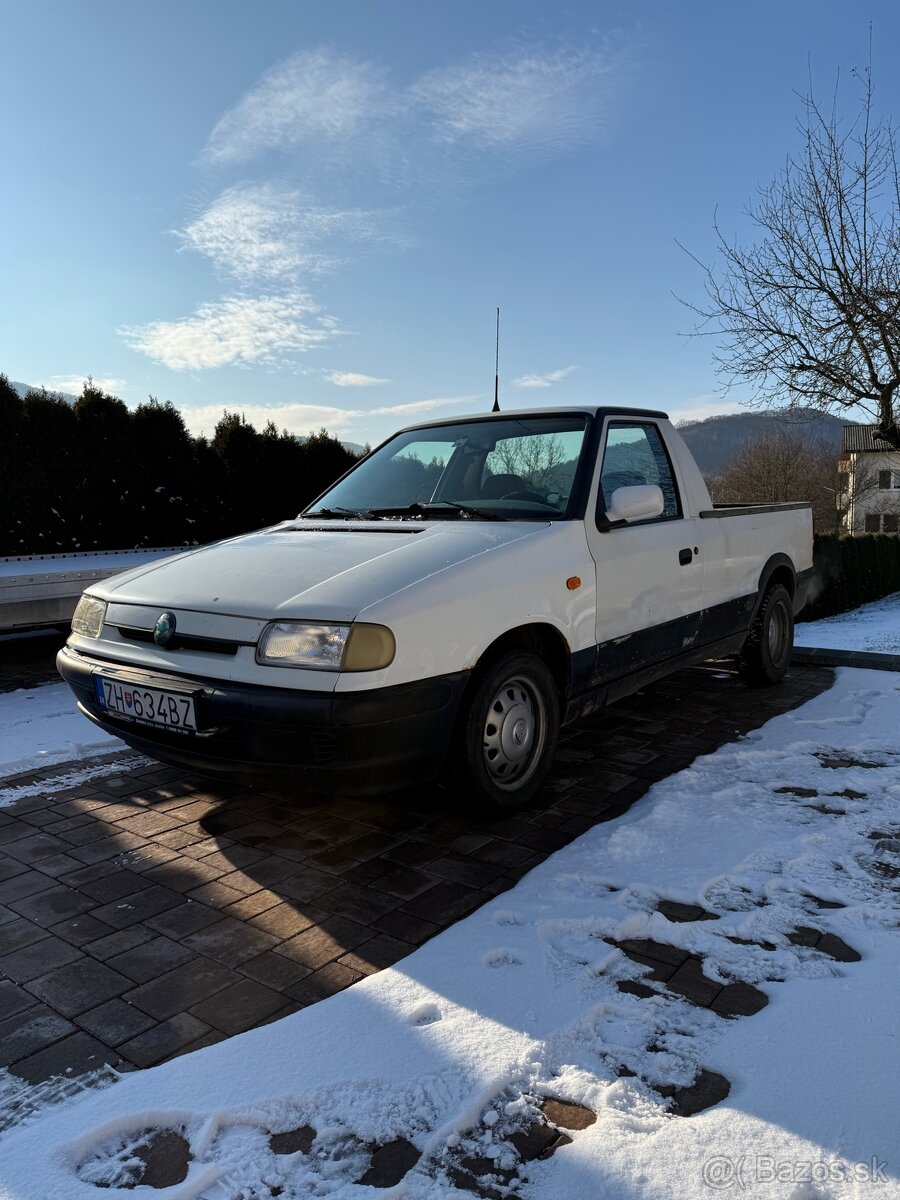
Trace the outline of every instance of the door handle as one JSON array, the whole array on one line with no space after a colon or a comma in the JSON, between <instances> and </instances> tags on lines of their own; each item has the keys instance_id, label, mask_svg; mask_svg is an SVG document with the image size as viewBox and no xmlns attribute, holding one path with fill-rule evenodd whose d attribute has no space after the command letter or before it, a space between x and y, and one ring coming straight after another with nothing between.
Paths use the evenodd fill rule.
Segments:
<instances>
[{"instance_id":1,"label":"door handle","mask_svg":"<svg viewBox=\"0 0 900 1200\"><path fill-rule=\"evenodd\" d=\"M689 565L693 559L693 551L689 548L684 548L679 551L679 565Z\"/></svg>"}]
</instances>

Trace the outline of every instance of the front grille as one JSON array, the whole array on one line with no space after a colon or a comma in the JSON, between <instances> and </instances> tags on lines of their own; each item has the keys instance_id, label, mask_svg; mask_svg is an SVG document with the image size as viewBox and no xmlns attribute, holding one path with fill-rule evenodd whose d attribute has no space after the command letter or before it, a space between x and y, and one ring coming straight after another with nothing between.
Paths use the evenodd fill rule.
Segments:
<instances>
[{"instance_id":1,"label":"front grille","mask_svg":"<svg viewBox=\"0 0 900 1200\"><path fill-rule=\"evenodd\" d=\"M170 650L192 650L230 656L236 655L240 643L210 638L179 634L177 633L163 649ZM125 641L154 644L154 636L152 631L127 627L116 627L120 637Z\"/></svg>"}]
</instances>

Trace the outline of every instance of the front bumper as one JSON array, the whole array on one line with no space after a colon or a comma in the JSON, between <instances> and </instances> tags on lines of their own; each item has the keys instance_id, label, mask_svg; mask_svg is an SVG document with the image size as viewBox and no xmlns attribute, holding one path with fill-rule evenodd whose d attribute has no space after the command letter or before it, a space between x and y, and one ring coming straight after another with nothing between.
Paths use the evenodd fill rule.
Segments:
<instances>
[{"instance_id":1,"label":"front bumper","mask_svg":"<svg viewBox=\"0 0 900 1200\"><path fill-rule=\"evenodd\" d=\"M448 753L458 709L470 673L461 672L406 684L354 693L323 693L162 674L93 658L66 646L57 655L57 669L77 697L79 709L96 724L150 757L205 773L283 783L290 778L313 791L363 794L388 790L435 777ZM191 734L125 720L106 712L97 701L92 678L97 669L138 685L194 691L199 734Z\"/></svg>"}]
</instances>

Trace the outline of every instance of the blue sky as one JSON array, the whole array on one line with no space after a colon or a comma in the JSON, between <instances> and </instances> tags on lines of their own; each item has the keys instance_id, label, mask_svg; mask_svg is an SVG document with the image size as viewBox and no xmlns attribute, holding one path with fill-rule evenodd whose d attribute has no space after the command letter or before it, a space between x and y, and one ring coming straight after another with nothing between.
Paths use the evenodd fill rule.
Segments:
<instances>
[{"instance_id":1,"label":"blue sky","mask_svg":"<svg viewBox=\"0 0 900 1200\"><path fill-rule=\"evenodd\" d=\"M3 186L0 190L0 368L12 378L73 392L87 373L133 405L153 394L182 408L192 431L210 433L224 407L301 433L323 425L352 441L374 441L416 419L485 408L493 397L494 307L501 306L501 393L505 407L602 401L661 407L680 418L736 408L716 395L711 342L681 337L693 322L672 294L701 298L701 276L675 239L704 259L712 257L712 219L740 234L743 207L757 185L769 181L796 143L795 125L809 61L820 93L831 94L838 71L848 109L857 97L850 70L865 64L871 20L878 108L897 112L900 91L893 60L900 37L900 10L889 2L674 3L380 0L157 1L151 5L105 0L4 0L2 22L7 53L0 83Z\"/></svg>"}]
</instances>

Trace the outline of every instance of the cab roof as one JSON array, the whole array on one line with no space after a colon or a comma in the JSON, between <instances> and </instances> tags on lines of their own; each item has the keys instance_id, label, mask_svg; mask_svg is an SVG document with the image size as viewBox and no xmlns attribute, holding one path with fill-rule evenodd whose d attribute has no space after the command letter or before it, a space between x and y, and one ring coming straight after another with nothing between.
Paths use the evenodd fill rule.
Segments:
<instances>
[{"instance_id":1,"label":"cab roof","mask_svg":"<svg viewBox=\"0 0 900 1200\"><path fill-rule=\"evenodd\" d=\"M403 427L398 433L415 429L508 418L519 419L528 419L583 414L594 417L601 416L646 417L668 420L668 414L658 410L605 405L567 405L560 407L510 409L493 412L472 413L417 422Z\"/></svg>"}]
</instances>

